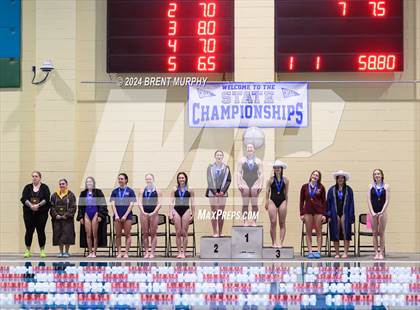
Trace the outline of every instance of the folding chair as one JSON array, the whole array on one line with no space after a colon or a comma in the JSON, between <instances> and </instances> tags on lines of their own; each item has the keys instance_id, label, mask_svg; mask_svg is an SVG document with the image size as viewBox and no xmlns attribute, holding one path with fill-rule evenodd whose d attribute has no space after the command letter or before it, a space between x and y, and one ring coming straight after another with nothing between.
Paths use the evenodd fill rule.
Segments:
<instances>
[{"instance_id":1,"label":"folding chair","mask_svg":"<svg viewBox=\"0 0 420 310\"><path fill-rule=\"evenodd\" d=\"M356 229L355 227L355 223L353 223L352 226L352 230L351 234L352 240L350 241L349 248L349 252L353 252L354 256L358 255L357 254L356 237L356 232L355 234ZM332 251L335 250L334 245L332 240L330 240L329 251L329 256L331 256ZM340 251L344 251L344 241L342 240L340 240L339 245L339 249Z\"/></svg>"},{"instance_id":2,"label":"folding chair","mask_svg":"<svg viewBox=\"0 0 420 310\"><path fill-rule=\"evenodd\" d=\"M156 235L158 241L155 249L155 253L159 253L163 254L164 257L168 256L168 232L167 219L166 215L162 214L158 214L158 230ZM141 239L141 256L144 256L144 252L143 239ZM164 245L159 245L159 241L160 237L164 239Z\"/></svg>"},{"instance_id":3,"label":"folding chair","mask_svg":"<svg viewBox=\"0 0 420 310\"><path fill-rule=\"evenodd\" d=\"M358 228L357 235L358 233L357 242L357 255L360 256L360 253L374 253L373 244L373 235L372 231L368 231L366 226L367 222L367 214L365 213L361 213L363 214L359 214ZM371 240L370 245L361 245L361 237L370 237ZM378 247L380 247L379 241L378 243ZM384 251L385 253L385 248Z\"/></svg>"},{"instance_id":4,"label":"folding chair","mask_svg":"<svg viewBox=\"0 0 420 310\"><path fill-rule=\"evenodd\" d=\"M329 232L329 228L328 221L324 222L326 223L322 223L322 231L323 243L321 247L321 251L323 251L325 256L327 256L330 250ZM306 256L304 255L308 252L306 244L306 236L305 225L302 221L301 240L301 256ZM312 237L316 237L316 233L315 230L312 230Z\"/></svg>"},{"instance_id":5,"label":"folding chair","mask_svg":"<svg viewBox=\"0 0 420 310\"><path fill-rule=\"evenodd\" d=\"M141 252L140 237L140 229L138 217L137 215L133 214L132 219L132 223L131 236L132 238L131 242L131 246L129 250L129 253L134 253L137 255L135 256L140 256ZM116 237L115 230L115 223L113 223L113 255L115 255L117 250L115 242ZM125 246L122 242L125 238L124 236L124 232L122 233L121 242L121 248L123 249ZM133 236L135 240L135 242L133 242ZM134 226L134 231L133 229Z\"/></svg>"},{"instance_id":6,"label":"folding chair","mask_svg":"<svg viewBox=\"0 0 420 310\"><path fill-rule=\"evenodd\" d=\"M107 246L105 247L98 247L96 253L108 253L108 257L111 257L113 253L113 233L111 221L111 218L108 214L106 217L107 228L107 232L106 236L107 240ZM84 248L84 256L86 257L89 253L89 252L88 248Z\"/></svg>"},{"instance_id":7,"label":"folding chair","mask_svg":"<svg viewBox=\"0 0 420 310\"><path fill-rule=\"evenodd\" d=\"M191 227L192 225L192 233L189 228L187 236L189 240L190 238L188 237L192 237L192 246L190 241L189 241L185 252L191 254L194 258L196 255L196 247L195 228L195 224L194 219L190 224ZM173 252L172 251L177 249L176 243L175 241L175 245L172 245L171 240L172 238L176 238L176 232L171 232L171 226L174 226L174 222L170 220L169 223L169 237L168 241L169 245L168 246L169 256L172 256ZM175 227L172 228L175 230Z\"/></svg>"}]
</instances>

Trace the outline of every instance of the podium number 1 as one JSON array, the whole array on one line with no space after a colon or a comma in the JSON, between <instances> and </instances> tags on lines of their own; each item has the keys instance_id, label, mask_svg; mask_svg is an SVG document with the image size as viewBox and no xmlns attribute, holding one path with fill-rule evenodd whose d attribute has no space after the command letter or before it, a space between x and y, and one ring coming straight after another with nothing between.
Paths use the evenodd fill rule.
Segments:
<instances>
[{"instance_id":1,"label":"podium number 1","mask_svg":"<svg viewBox=\"0 0 420 310\"><path fill-rule=\"evenodd\" d=\"M248 232L245 236L246 242L249 242L249 235Z\"/></svg>"},{"instance_id":2,"label":"podium number 1","mask_svg":"<svg viewBox=\"0 0 420 310\"><path fill-rule=\"evenodd\" d=\"M218 244L214 244L214 253L218 253L219 252L218 249Z\"/></svg>"}]
</instances>

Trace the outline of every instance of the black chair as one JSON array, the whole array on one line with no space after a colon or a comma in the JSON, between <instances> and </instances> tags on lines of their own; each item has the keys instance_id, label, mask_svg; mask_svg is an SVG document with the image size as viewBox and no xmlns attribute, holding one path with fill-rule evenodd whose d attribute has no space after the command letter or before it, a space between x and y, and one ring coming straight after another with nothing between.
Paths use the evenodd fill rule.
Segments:
<instances>
[{"instance_id":1,"label":"black chair","mask_svg":"<svg viewBox=\"0 0 420 310\"><path fill-rule=\"evenodd\" d=\"M353 252L354 256L357 256L356 236L355 230L356 231L355 225L357 224L353 223L352 226L352 230L351 234L352 240L350 241L349 248L349 252ZM335 250L332 239L331 241L330 239L329 252L329 256L331 256L332 251ZM340 240L339 245L339 249L340 251L344 251L344 244L342 240Z\"/></svg>"},{"instance_id":2,"label":"black chair","mask_svg":"<svg viewBox=\"0 0 420 310\"><path fill-rule=\"evenodd\" d=\"M132 221L131 238L132 236L131 246L129 250L129 253L135 253L136 256L140 256L141 253L140 232L139 220L137 215L133 214L132 217ZM117 250L115 242L116 235L115 232L115 223L113 223L113 255L115 255ZM124 239L124 233L123 231L121 241ZM124 246L122 242L121 247L123 250ZM135 242L133 242L133 241L133 236L135 240Z\"/></svg>"},{"instance_id":3,"label":"black chair","mask_svg":"<svg viewBox=\"0 0 420 310\"><path fill-rule=\"evenodd\" d=\"M363 214L359 214L358 228L357 247L357 255L360 256L360 253L374 253L373 242L373 235L372 231L368 231L366 227L367 221L367 214L365 213L361 213ZM368 245L362 245L360 239L361 241L361 237L369 237L370 239L370 244ZM379 240L378 242L378 247L380 247ZM385 253L385 248L384 251Z\"/></svg>"},{"instance_id":4,"label":"black chair","mask_svg":"<svg viewBox=\"0 0 420 310\"><path fill-rule=\"evenodd\" d=\"M195 228L195 224L194 219L190 224L191 227L192 225L192 233L189 228L187 236L190 240L190 237L192 237L192 245L189 241L186 249L186 253L192 255L194 258L196 255L196 247ZM174 223L171 219L169 222L169 229L168 248L169 256L173 256L173 250L177 250L176 242L175 241L175 245L172 245L171 240L172 238L176 238L176 232L171 232L171 226L175 224Z\"/></svg>"},{"instance_id":5,"label":"black chair","mask_svg":"<svg viewBox=\"0 0 420 310\"><path fill-rule=\"evenodd\" d=\"M158 230L156 235L158 241L155 249L155 253L159 253L166 257L167 255L168 257L168 232L167 219L166 215L162 214L158 214ZM141 241L141 256L144 256L144 252L143 239ZM159 245L159 238L163 238L164 240L164 245Z\"/></svg>"},{"instance_id":6,"label":"black chair","mask_svg":"<svg viewBox=\"0 0 420 310\"><path fill-rule=\"evenodd\" d=\"M329 255L330 250L329 229L328 221L322 223L322 231L323 243L321 247L321 251L323 251L325 256ZM306 244L306 236L305 225L302 221L301 240L301 256L305 256L308 252ZM316 237L316 233L315 230L312 230L312 237Z\"/></svg>"},{"instance_id":7,"label":"black chair","mask_svg":"<svg viewBox=\"0 0 420 310\"><path fill-rule=\"evenodd\" d=\"M113 233L111 221L111 218L108 214L106 217L107 228L107 232L106 236L107 240L107 246L105 247L98 247L96 253L108 253L108 257L111 257L113 253ZM84 256L86 257L89 253L89 252L88 248L84 248Z\"/></svg>"}]
</instances>

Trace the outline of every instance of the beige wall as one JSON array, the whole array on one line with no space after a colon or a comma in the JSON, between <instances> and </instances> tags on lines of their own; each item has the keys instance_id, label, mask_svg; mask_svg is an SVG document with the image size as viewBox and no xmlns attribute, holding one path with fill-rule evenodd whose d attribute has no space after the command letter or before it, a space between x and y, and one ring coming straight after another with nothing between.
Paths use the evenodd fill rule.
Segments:
<instances>
[{"instance_id":1,"label":"beige wall","mask_svg":"<svg viewBox=\"0 0 420 310\"><path fill-rule=\"evenodd\" d=\"M144 173L153 172L156 176L157 184L168 195L173 184L176 171L184 170L190 173L191 184L202 198L205 186L205 170L216 147L225 150L228 163L233 169L242 153L242 130L226 129L189 129L185 120L186 89L121 90L108 84L86 84L81 81L108 80L105 70L105 23L106 1L83 1L23 0L23 40L22 86L20 90L0 90L1 169L0 190L0 252L22 252L24 231L21 208L18 202L23 185L30 182L30 173L34 168L43 172L45 181L53 190L61 176L70 180L71 189L78 193L86 175L94 175L107 196L114 185L117 172L123 170L129 173L131 186L138 190L143 184ZM287 175L291 181L288 211L286 243L298 248L300 235L300 223L298 219L298 191L314 167L322 170L326 186L331 184L331 172L337 169L346 169L352 173L351 185L355 191L357 213L366 211L366 193L372 169L376 167L383 168L392 190L392 200L389 210L390 218L387 230L388 251L420 252L420 187L416 177L420 172L420 87L412 84L373 84L357 83L337 84L311 83L312 113L314 118L310 128L297 130L265 129L266 145L257 154L264 159L266 177L270 172L270 165L275 158L279 157L288 163ZM273 36L274 1L270 0L251 1L237 0L235 4L235 81L274 81ZM355 74L279 75L276 80L336 80L384 79L407 80L420 79L420 6L413 0L407 0L406 4L405 43L407 70L403 73L366 76ZM44 59L52 59L56 67L48 82L41 86L31 86L31 65L40 65ZM235 185L231 190L227 209L240 210L240 199ZM261 221L265 229L265 243L270 244L267 215L262 207ZM211 233L210 223L200 223L197 227L199 236ZM51 246L51 228L48 222L48 251L56 251ZM208 208L206 199L201 198L197 201L200 208ZM226 232L236 222L226 223Z\"/></svg>"}]
</instances>

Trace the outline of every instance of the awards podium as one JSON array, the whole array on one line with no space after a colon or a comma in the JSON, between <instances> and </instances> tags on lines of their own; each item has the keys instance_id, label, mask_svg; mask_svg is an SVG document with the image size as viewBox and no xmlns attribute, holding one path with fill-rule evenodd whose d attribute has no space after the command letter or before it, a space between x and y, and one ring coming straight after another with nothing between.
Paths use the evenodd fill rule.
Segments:
<instances>
[{"instance_id":1,"label":"awards podium","mask_svg":"<svg viewBox=\"0 0 420 310\"><path fill-rule=\"evenodd\" d=\"M274 248L270 247L263 247L263 226L259 225L260 226L232 226L232 236L219 237L205 236L201 237L200 248L200 258L205 259L268 259L272 260L283 259L290 259L294 257L294 251L293 247Z\"/></svg>"}]
</instances>

